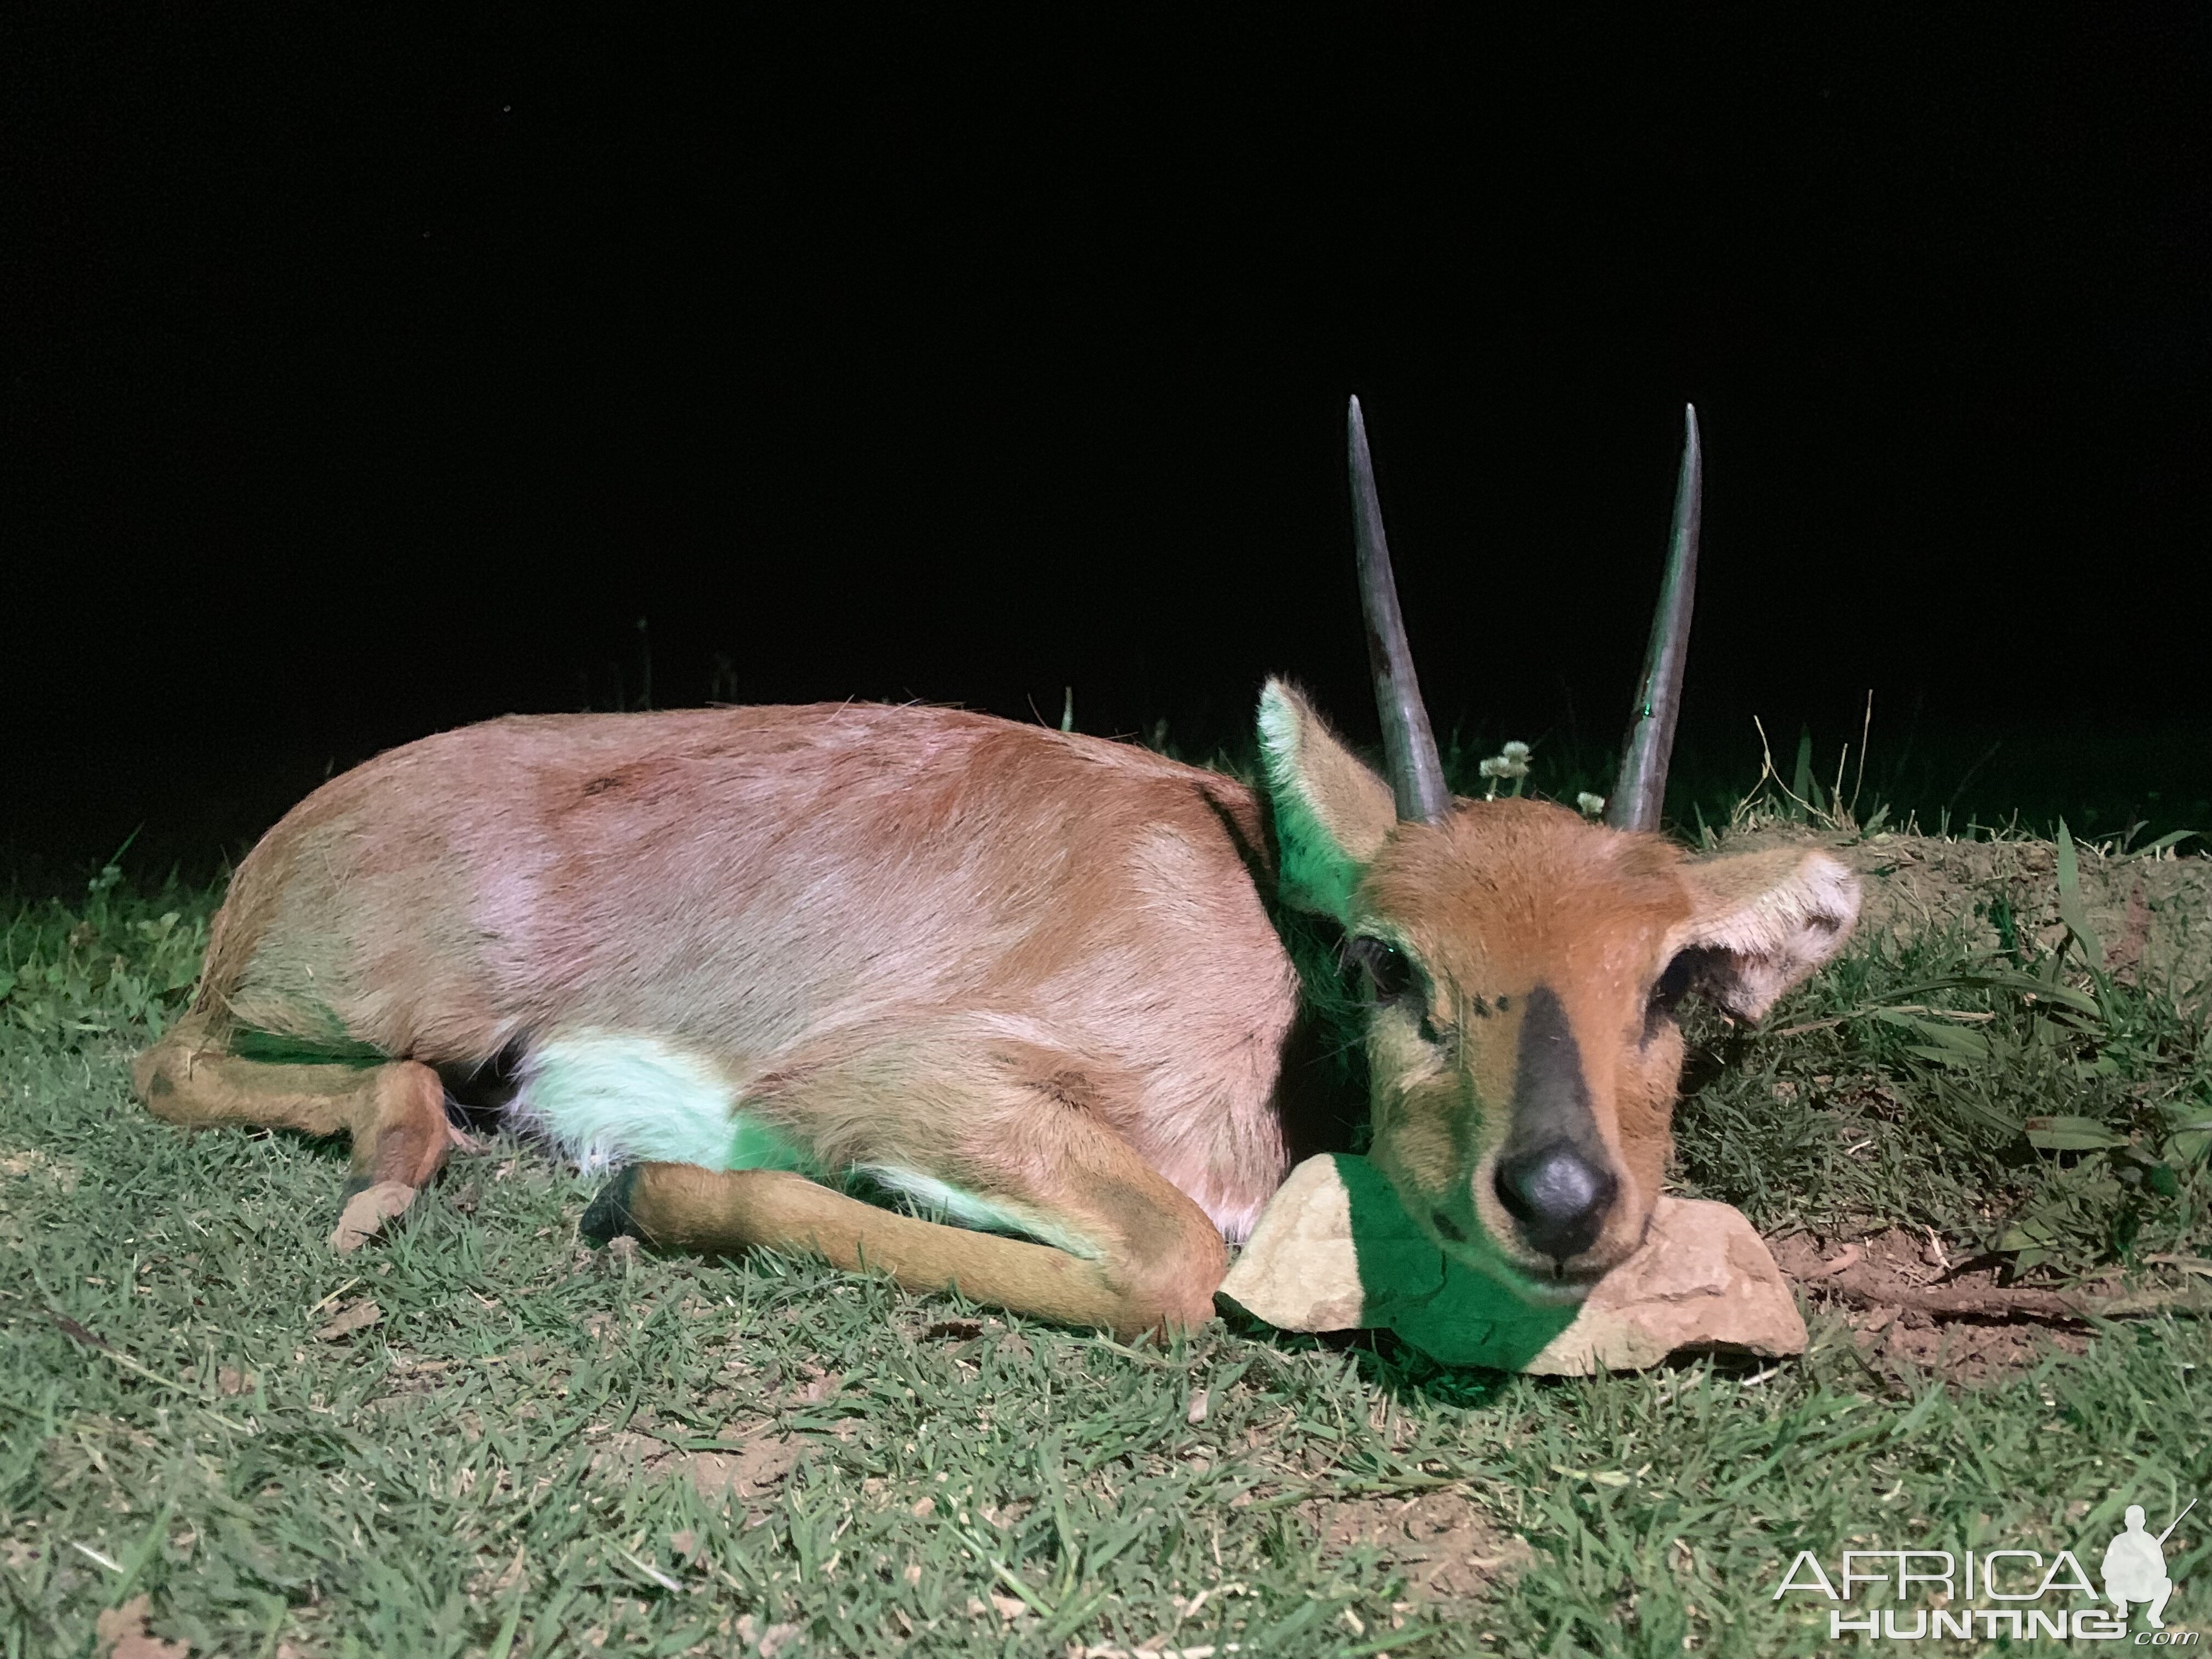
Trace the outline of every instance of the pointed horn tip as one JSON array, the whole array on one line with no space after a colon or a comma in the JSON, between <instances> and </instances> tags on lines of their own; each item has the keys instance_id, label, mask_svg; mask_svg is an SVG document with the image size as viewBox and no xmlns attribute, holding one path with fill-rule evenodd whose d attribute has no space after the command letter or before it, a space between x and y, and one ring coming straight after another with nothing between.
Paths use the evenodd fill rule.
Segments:
<instances>
[{"instance_id":1,"label":"pointed horn tip","mask_svg":"<svg viewBox=\"0 0 2212 1659\"><path fill-rule=\"evenodd\" d=\"M1370 471L1372 465L1362 407L1355 394L1348 399L1346 434L1350 463L1355 477Z\"/></svg>"}]
</instances>

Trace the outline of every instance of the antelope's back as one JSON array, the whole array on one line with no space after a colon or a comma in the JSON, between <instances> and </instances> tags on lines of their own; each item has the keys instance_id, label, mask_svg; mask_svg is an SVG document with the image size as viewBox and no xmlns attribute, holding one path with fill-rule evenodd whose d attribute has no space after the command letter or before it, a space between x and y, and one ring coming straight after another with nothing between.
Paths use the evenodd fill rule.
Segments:
<instances>
[{"instance_id":1,"label":"antelope's back","mask_svg":"<svg viewBox=\"0 0 2212 1659\"><path fill-rule=\"evenodd\" d=\"M834 704L627 714L507 718L428 738L379 757L322 787L274 828L242 865L217 925L204 990L246 1026L307 1040L341 1037L435 1064L476 1062L562 1029L646 1031L716 1055L740 1073L808 1038L856 1023L926 1017L935 1007L1044 1023L1070 1043L1152 1072L1272 1056L1295 1011L1295 981L1254 884L1267 854L1254 797L1235 781L1121 744L949 709Z\"/></svg>"}]
</instances>

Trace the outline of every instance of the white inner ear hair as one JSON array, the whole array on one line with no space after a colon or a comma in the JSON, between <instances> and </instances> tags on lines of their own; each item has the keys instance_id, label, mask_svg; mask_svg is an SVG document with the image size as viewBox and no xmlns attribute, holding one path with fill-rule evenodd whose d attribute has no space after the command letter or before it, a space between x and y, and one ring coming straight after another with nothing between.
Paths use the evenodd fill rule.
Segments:
<instances>
[{"instance_id":1,"label":"white inner ear hair","mask_svg":"<svg viewBox=\"0 0 2212 1659\"><path fill-rule=\"evenodd\" d=\"M1720 953L1711 979L1717 999L1732 1013L1755 1019L1762 1017L1778 999L1832 957L1847 939L1857 916L1860 897L1858 880L1844 865L1824 854L1808 852L1773 860L1775 879L1743 895L1739 902L1693 918L1680 929L1668 951L1700 946ZM1735 860L1723 859L1692 876L1693 884L1733 886L1735 872L1723 868ZM1769 855L1749 854L1744 859L1769 862Z\"/></svg>"}]
</instances>

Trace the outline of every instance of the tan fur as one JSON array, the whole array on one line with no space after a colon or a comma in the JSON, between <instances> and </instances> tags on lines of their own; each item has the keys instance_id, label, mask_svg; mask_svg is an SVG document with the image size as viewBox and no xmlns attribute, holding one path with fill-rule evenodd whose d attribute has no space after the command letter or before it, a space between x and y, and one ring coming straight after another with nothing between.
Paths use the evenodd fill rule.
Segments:
<instances>
[{"instance_id":1,"label":"tan fur","mask_svg":"<svg viewBox=\"0 0 2212 1659\"><path fill-rule=\"evenodd\" d=\"M655 1238L701 1246L786 1243L1053 1316L1130 1331L1203 1319L1226 1256L1289 1167L1280 1084L1300 1000L1297 977L1268 915L1278 852L1263 803L1232 781L1124 745L946 709L821 705L631 715L513 718L428 738L373 760L319 789L270 832L237 872L189 1021L139 1060L134 1081L150 1109L179 1123L255 1121L356 1136L358 1181L414 1189L434 1173L446 1143L428 1132L438 1077L574 1030L647 1033L709 1058L747 1113L806 1146L824 1167L900 1165L985 1198L1062 1250L890 1215L790 1176L642 1165L632 1176L636 1219ZM1747 1007L1808 967L1801 938L1819 907L1692 867L1656 839L1617 836L1534 803L1465 804L1446 826L1395 826L1387 790L1304 707L1271 703L1299 756L1277 813L1308 778L1328 823L1357 854L1358 925L1387 926L1443 969L1454 996L1507 997L1540 977L1559 988L1582 1041L1607 1138L1634 1192L1583 1268L1619 1258L1639 1237L1664 1163L1680 1040L1644 1045L1637 1019L1664 951L1684 940L1765 955ZM1371 1033L1380 1158L1415 1206L1434 1190L1487 1179L1482 1161L1512 1021L1438 1003L1458 1041L1450 1066L1385 1014ZM238 1030L366 1042L389 1060L369 1068L252 1064L230 1052Z\"/></svg>"},{"instance_id":2,"label":"tan fur","mask_svg":"<svg viewBox=\"0 0 2212 1659\"><path fill-rule=\"evenodd\" d=\"M320 1136L346 1133L352 1141L352 1188L392 1188L411 1198L441 1168L453 1138L444 1110L444 1088L434 1070L410 1060L370 1067L267 1064L240 1060L225 1053L207 1012L198 1011L133 1063L133 1090L155 1116L189 1127L278 1124ZM375 1228L360 1224L363 1208L351 1202L330 1242L341 1249L356 1249ZM380 1221L404 1211L409 1200L395 1195L385 1200Z\"/></svg>"},{"instance_id":3,"label":"tan fur","mask_svg":"<svg viewBox=\"0 0 2212 1659\"><path fill-rule=\"evenodd\" d=\"M1124 1336L1202 1323L1212 1314L1212 1294L1228 1267L1222 1239L1188 1204L1124 1150L1105 1146L1108 1155L1089 1184L1068 1194L1105 1246L1097 1260L1021 1240L959 1230L886 1212L790 1173L766 1170L714 1172L673 1163L641 1164L629 1180L624 1206L641 1232L661 1248L730 1255L753 1246L805 1249L848 1270L880 1269L919 1291L950 1291L1063 1323L1102 1326Z\"/></svg>"}]
</instances>

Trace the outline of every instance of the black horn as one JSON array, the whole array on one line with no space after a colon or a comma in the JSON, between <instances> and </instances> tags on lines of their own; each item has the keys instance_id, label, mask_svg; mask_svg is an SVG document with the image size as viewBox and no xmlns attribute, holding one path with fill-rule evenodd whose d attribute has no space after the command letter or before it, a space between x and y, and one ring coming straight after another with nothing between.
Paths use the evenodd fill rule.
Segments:
<instances>
[{"instance_id":1,"label":"black horn","mask_svg":"<svg viewBox=\"0 0 2212 1659\"><path fill-rule=\"evenodd\" d=\"M1694 598L1701 514L1702 451L1694 405L1685 405L1686 429L1667 562L1633 717L1614 791L1607 810L1607 822L1614 829L1655 831L1659 824L1680 706Z\"/></svg>"},{"instance_id":2,"label":"black horn","mask_svg":"<svg viewBox=\"0 0 2212 1659\"><path fill-rule=\"evenodd\" d=\"M1400 820L1437 823L1449 816L1452 800L1443 780L1440 759L1418 685L1394 580L1360 404L1356 395L1349 402L1347 434L1349 468L1358 568L1371 670L1382 725L1388 774Z\"/></svg>"}]
</instances>

